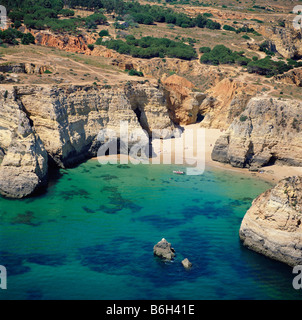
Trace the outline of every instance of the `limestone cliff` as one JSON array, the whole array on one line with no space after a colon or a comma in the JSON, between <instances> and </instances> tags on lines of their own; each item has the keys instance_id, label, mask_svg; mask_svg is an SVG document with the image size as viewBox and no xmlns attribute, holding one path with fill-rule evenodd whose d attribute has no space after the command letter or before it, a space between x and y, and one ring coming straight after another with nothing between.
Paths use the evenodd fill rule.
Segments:
<instances>
[{"instance_id":1,"label":"limestone cliff","mask_svg":"<svg viewBox=\"0 0 302 320\"><path fill-rule=\"evenodd\" d=\"M169 115L165 93L161 87L148 84L142 84L134 82L121 86L45 86L41 87L33 86L15 87L9 91L1 90L0 101L1 106L0 115L0 159L2 163L0 167L0 193L6 196L19 198L29 195L45 184L47 176L47 160L49 156L55 164L61 167L69 167L86 159L96 156L101 143L98 139L99 132L103 129L111 129L115 131L118 139L120 138L120 122L125 121L128 125L130 133L137 130L147 137L160 129L167 129L168 134L174 130L175 126ZM143 134L142 128L148 133ZM139 141L134 139L133 143Z\"/></svg>"},{"instance_id":2,"label":"limestone cliff","mask_svg":"<svg viewBox=\"0 0 302 320\"><path fill-rule=\"evenodd\" d=\"M261 195L254 201L252 206L245 216L240 229L240 237L244 245L257 252L265 255L273 259L278 260L292 266L302 264L302 177L291 177L282 181L274 188Z\"/></svg>"},{"instance_id":3,"label":"limestone cliff","mask_svg":"<svg viewBox=\"0 0 302 320\"><path fill-rule=\"evenodd\" d=\"M144 129L151 135L154 129L175 129L174 125L169 116L163 91L153 86L139 84L129 85L119 87L76 86L56 87L17 87L17 95L23 105L46 149L51 158L61 167L69 166L96 155L99 145L97 138L99 131L106 128L115 130L119 136L120 121L127 121L130 131L137 129Z\"/></svg>"},{"instance_id":4,"label":"limestone cliff","mask_svg":"<svg viewBox=\"0 0 302 320\"><path fill-rule=\"evenodd\" d=\"M218 139L212 153L212 159L219 162L228 163L235 167L248 167L252 170L256 170L260 167L278 162L288 165L298 166L302 166L302 124L301 120L302 102L291 100L279 100L271 98L252 98L248 104L246 109L239 117L235 119L226 133Z\"/></svg>"},{"instance_id":5,"label":"limestone cliff","mask_svg":"<svg viewBox=\"0 0 302 320\"><path fill-rule=\"evenodd\" d=\"M14 90L8 91L0 90L0 150L1 148L0 159L2 162L0 168L0 193L8 197L17 198L21 198L32 194L47 183L47 177L48 169L47 165L48 157L44 147L41 141L31 126L30 122L22 108L16 99Z\"/></svg>"}]
</instances>

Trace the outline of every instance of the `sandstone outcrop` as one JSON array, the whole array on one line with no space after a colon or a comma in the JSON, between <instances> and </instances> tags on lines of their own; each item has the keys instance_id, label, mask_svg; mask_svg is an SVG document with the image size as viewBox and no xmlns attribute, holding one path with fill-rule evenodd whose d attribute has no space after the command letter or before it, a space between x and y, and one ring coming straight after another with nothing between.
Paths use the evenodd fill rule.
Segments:
<instances>
[{"instance_id":1,"label":"sandstone outcrop","mask_svg":"<svg viewBox=\"0 0 302 320\"><path fill-rule=\"evenodd\" d=\"M234 119L242 113L250 99L256 94L257 90L256 86L243 82L229 78L225 78L206 92L207 98L204 100L199 109L200 114L205 116L201 126L205 127L221 129L225 130L230 126Z\"/></svg>"},{"instance_id":2,"label":"sandstone outcrop","mask_svg":"<svg viewBox=\"0 0 302 320\"><path fill-rule=\"evenodd\" d=\"M261 195L254 201L252 206L246 214L244 218L239 232L241 240L246 247L271 258L285 263L291 266L302 265L302 177L291 177L279 182L277 186Z\"/></svg>"},{"instance_id":3,"label":"sandstone outcrop","mask_svg":"<svg viewBox=\"0 0 302 320\"><path fill-rule=\"evenodd\" d=\"M165 87L167 95L168 107L171 112L171 116L174 122L183 125L187 125L191 124L196 123L199 112L200 105L206 97L206 95L198 92L194 92L193 89L195 88L194 84L184 78L177 75L172 75L164 80L163 83Z\"/></svg>"},{"instance_id":4,"label":"sandstone outcrop","mask_svg":"<svg viewBox=\"0 0 302 320\"><path fill-rule=\"evenodd\" d=\"M247 166L251 170L257 170L258 168L278 162L286 165L295 166L302 166L302 124L301 119L302 103L294 100L279 100L271 98L264 98L258 97L250 100L245 111L237 118L233 122L225 134L220 137L216 143L212 153L212 159L219 162L228 163L235 167L243 168Z\"/></svg>"},{"instance_id":5,"label":"sandstone outcrop","mask_svg":"<svg viewBox=\"0 0 302 320\"><path fill-rule=\"evenodd\" d=\"M154 254L155 255L161 258L169 260L173 260L173 259L175 256L175 251L172 247L170 242L169 244L166 239L163 238L162 240L155 245L153 250Z\"/></svg>"},{"instance_id":6,"label":"sandstone outcrop","mask_svg":"<svg viewBox=\"0 0 302 320\"><path fill-rule=\"evenodd\" d=\"M295 85L299 87L302 87L302 68L296 68L298 69L291 70L285 73L280 75L276 75L274 78L278 81L280 81L284 83L289 84Z\"/></svg>"},{"instance_id":7,"label":"sandstone outcrop","mask_svg":"<svg viewBox=\"0 0 302 320\"><path fill-rule=\"evenodd\" d=\"M63 50L70 52L79 53L90 55L92 51L88 47L88 45L94 43L95 41L94 39L86 35L71 36L67 34L63 35L54 34L48 31L32 31L33 36L34 34L36 44L55 48Z\"/></svg>"},{"instance_id":8,"label":"sandstone outcrop","mask_svg":"<svg viewBox=\"0 0 302 320\"><path fill-rule=\"evenodd\" d=\"M284 58L288 59L293 58L302 58L302 46L301 31L293 29L292 21L288 22L290 23L286 23L286 27L274 26L261 26L257 31L269 39L273 43L275 47L277 52L281 54Z\"/></svg>"},{"instance_id":9,"label":"sandstone outcrop","mask_svg":"<svg viewBox=\"0 0 302 320\"><path fill-rule=\"evenodd\" d=\"M46 185L48 172L48 158L47 153L41 141L31 126L29 119L16 99L14 91L8 91L0 90L0 146L1 152L0 159L2 159L0 169L0 193L6 197L15 198L23 198L37 191Z\"/></svg>"}]
</instances>

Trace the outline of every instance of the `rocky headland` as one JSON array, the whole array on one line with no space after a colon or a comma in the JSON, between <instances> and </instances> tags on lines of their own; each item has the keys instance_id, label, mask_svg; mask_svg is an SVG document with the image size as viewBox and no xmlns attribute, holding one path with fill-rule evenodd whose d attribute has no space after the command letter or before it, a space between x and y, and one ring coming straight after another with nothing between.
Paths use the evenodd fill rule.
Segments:
<instances>
[{"instance_id":1,"label":"rocky headland","mask_svg":"<svg viewBox=\"0 0 302 320\"><path fill-rule=\"evenodd\" d=\"M115 131L119 140L120 121L127 121L129 131L144 129L146 134L156 138L156 130L165 129L168 133L173 131L178 123L174 121L177 108L183 105L172 106L171 101L176 92L160 86L147 83L130 82L122 86L75 86L15 86L8 90L1 90L0 101L1 105L0 116L0 157L1 161L0 172L0 193L5 196L15 198L22 198L35 192L47 183L48 163L63 168L70 167L86 159L95 157L101 144L97 137L101 129L111 129ZM204 96L196 93L191 94L189 88L187 92L190 104L198 110Z\"/></svg>"},{"instance_id":2,"label":"rocky headland","mask_svg":"<svg viewBox=\"0 0 302 320\"><path fill-rule=\"evenodd\" d=\"M302 181L301 177L291 177L281 181L275 187L261 195L254 201L252 206L245 216L240 229L240 237L244 245L250 249L274 259L285 263L291 266L301 265L302 261Z\"/></svg>"},{"instance_id":3,"label":"rocky headland","mask_svg":"<svg viewBox=\"0 0 302 320\"><path fill-rule=\"evenodd\" d=\"M262 167L270 165L275 163L279 163L290 166L302 166L302 137L301 133L302 125L300 117L301 117L302 106L301 102L293 100L280 100L272 98L262 98L256 97L251 99L246 108L233 122L225 134L218 139L212 153L212 160L230 164L234 167L245 168L252 170L257 170Z\"/></svg>"},{"instance_id":4,"label":"rocky headland","mask_svg":"<svg viewBox=\"0 0 302 320\"><path fill-rule=\"evenodd\" d=\"M245 109L233 122L227 131L217 140L212 153L212 160L229 164L234 167L247 168L252 171L258 171L275 163L287 166L302 167L302 153L301 144L302 140L301 129L301 115L302 105L300 101L279 99L266 97L255 97L250 100ZM240 237L244 245L250 249L292 266L302 264L302 233L301 229L302 207L301 196L302 186L301 177L296 176L287 178L278 183L275 187L261 195L255 200L243 220L240 230Z\"/></svg>"},{"instance_id":5,"label":"rocky headland","mask_svg":"<svg viewBox=\"0 0 302 320\"><path fill-rule=\"evenodd\" d=\"M48 167L48 157L44 146L41 140L32 126L28 117L14 91L10 91L0 90L0 147L1 151L0 156L0 191L3 196L14 198L22 198L34 193L37 189L45 187L47 183Z\"/></svg>"}]
</instances>

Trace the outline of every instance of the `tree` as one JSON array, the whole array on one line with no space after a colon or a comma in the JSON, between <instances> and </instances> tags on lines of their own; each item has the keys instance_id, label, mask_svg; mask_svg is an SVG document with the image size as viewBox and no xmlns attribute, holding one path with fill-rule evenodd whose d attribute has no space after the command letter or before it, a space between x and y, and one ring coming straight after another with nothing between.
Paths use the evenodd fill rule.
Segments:
<instances>
[{"instance_id":1,"label":"tree","mask_svg":"<svg viewBox=\"0 0 302 320\"><path fill-rule=\"evenodd\" d=\"M21 43L24 45L35 44L35 37L30 33L26 33L25 35L24 33L21 39Z\"/></svg>"},{"instance_id":2,"label":"tree","mask_svg":"<svg viewBox=\"0 0 302 320\"><path fill-rule=\"evenodd\" d=\"M199 50L200 53L206 53L211 52L211 48L207 47L201 47Z\"/></svg>"},{"instance_id":3,"label":"tree","mask_svg":"<svg viewBox=\"0 0 302 320\"><path fill-rule=\"evenodd\" d=\"M108 30L101 30L99 33L99 35L101 38L105 36L109 36L110 35Z\"/></svg>"},{"instance_id":4,"label":"tree","mask_svg":"<svg viewBox=\"0 0 302 320\"><path fill-rule=\"evenodd\" d=\"M221 27L220 23L214 21L210 19L208 19L206 24L206 28L214 30L215 29L221 29Z\"/></svg>"},{"instance_id":5,"label":"tree","mask_svg":"<svg viewBox=\"0 0 302 320\"><path fill-rule=\"evenodd\" d=\"M196 18L195 21L196 25L200 28L204 28L206 26L207 20L205 17L199 14Z\"/></svg>"}]
</instances>

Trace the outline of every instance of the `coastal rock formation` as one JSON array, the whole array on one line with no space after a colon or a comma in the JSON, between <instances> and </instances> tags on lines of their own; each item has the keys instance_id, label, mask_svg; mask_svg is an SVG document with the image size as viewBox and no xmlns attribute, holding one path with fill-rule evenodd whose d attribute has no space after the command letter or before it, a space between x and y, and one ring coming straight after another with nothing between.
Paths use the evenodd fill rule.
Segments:
<instances>
[{"instance_id":1,"label":"coastal rock formation","mask_svg":"<svg viewBox=\"0 0 302 320\"><path fill-rule=\"evenodd\" d=\"M225 78L212 88L206 92L207 97L200 106L199 114L206 115L201 125L204 127L222 129L226 130L230 126L234 119L242 113L250 99L256 94L257 90L256 86L243 82L229 78Z\"/></svg>"},{"instance_id":2,"label":"coastal rock formation","mask_svg":"<svg viewBox=\"0 0 302 320\"><path fill-rule=\"evenodd\" d=\"M261 195L254 201L252 206L246 214L243 220L240 230L240 237L244 245L251 249L268 257L285 263L291 266L302 265L302 177L290 177L280 182L277 186Z\"/></svg>"},{"instance_id":3,"label":"coastal rock formation","mask_svg":"<svg viewBox=\"0 0 302 320\"><path fill-rule=\"evenodd\" d=\"M117 87L77 86L55 87L19 87L16 92L29 116L37 133L41 139L48 153L58 166L67 167L86 159L97 155L97 151L100 146L98 135L101 129L110 129L115 131L118 139L120 135L120 121L128 122L129 131L145 129L151 135L154 130L165 129L172 131L175 127L169 116L163 91L153 86L137 84Z\"/></svg>"},{"instance_id":4,"label":"coastal rock formation","mask_svg":"<svg viewBox=\"0 0 302 320\"><path fill-rule=\"evenodd\" d=\"M47 183L48 160L62 168L72 166L86 159L96 156L101 145L114 135L118 143L118 151L127 153L132 146L142 140L149 151L149 137L159 138L162 129L164 134L170 136L176 128L170 117L164 90L156 85L144 84L134 82L121 86L42 86L19 86L9 90L1 89L0 94L0 161L2 161L0 169L0 193L8 197L22 198L35 192ZM121 138L122 130L128 129L129 137L129 145L123 144ZM106 135L106 132L101 130L113 130ZM141 155L140 149L137 156ZM100 132L105 133L104 137Z\"/></svg>"},{"instance_id":5,"label":"coastal rock formation","mask_svg":"<svg viewBox=\"0 0 302 320\"><path fill-rule=\"evenodd\" d=\"M172 75L163 81L167 94L168 107L171 112L172 118L174 122L183 125L187 125L191 124L196 123L199 112L199 108L206 95L198 92L194 92L193 89L195 88L194 84L184 78L177 75Z\"/></svg>"},{"instance_id":6,"label":"coastal rock formation","mask_svg":"<svg viewBox=\"0 0 302 320\"><path fill-rule=\"evenodd\" d=\"M0 170L0 193L6 197L15 198L23 198L37 191L46 185L47 181L48 167L48 157L44 147L41 141L32 128L26 114L16 100L14 91L8 91L0 90L0 147L1 151L0 156L1 163Z\"/></svg>"},{"instance_id":7,"label":"coastal rock formation","mask_svg":"<svg viewBox=\"0 0 302 320\"><path fill-rule=\"evenodd\" d=\"M192 264L186 257L182 262L183 267L186 269L190 269L192 266Z\"/></svg>"},{"instance_id":8,"label":"coastal rock formation","mask_svg":"<svg viewBox=\"0 0 302 320\"><path fill-rule=\"evenodd\" d=\"M175 256L175 250L171 247L171 243L168 243L166 239L163 238L162 240L155 245L153 250L154 254L155 255L161 258L167 259L168 260L172 260Z\"/></svg>"},{"instance_id":9,"label":"coastal rock formation","mask_svg":"<svg viewBox=\"0 0 302 320\"><path fill-rule=\"evenodd\" d=\"M302 121L301 117L302 103L294 100L279 100L271 98L253 98L249 102L245 111L237 118L233 122L227 132L218 139L213 150L212 155L213 160L225 163L229 163L233 166L242 168L247 167L251 170L257 170L258 168L278 162L286 165L295 166L302 166Z\"/></svg>"}]
</instances>

